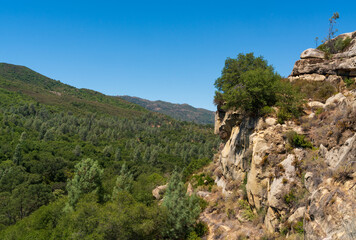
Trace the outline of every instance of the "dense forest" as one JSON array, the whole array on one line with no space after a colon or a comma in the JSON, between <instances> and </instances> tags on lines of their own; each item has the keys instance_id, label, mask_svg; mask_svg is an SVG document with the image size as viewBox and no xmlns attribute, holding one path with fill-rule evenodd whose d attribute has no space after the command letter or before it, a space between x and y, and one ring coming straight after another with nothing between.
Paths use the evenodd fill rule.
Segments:
<instances>
[{"instance_id":1,"label":"dense forest","mask_svg":"<svg viewBox=\"0 0 356 240\"><path fill-rule=\"evenodd\" d=\"M186 238L195 239L204 232L204 226L196 220L203 205L202 200L185 194L185 187L182 181L195 171L209 162L219 143L218 139L213 135L212 126L178 121L161 114L151 112L137 105L87 89L78 89L48 78L25 67L1 63L0 69L0 239L181 239ZM161 205L151 194L154 187L169 182L164 201Z\"/></svg>"}]
</instances>

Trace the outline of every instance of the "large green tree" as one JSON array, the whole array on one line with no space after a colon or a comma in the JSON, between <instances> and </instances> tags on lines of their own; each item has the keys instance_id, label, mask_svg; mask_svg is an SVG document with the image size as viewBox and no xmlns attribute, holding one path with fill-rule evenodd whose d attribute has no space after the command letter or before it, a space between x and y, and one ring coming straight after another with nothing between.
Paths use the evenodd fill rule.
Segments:
<instances>
[{"instance_id":1,"label":"large green tree","mask_svg":"<svg viewBox=\"0 0 356 240\"><path fill-rule=\"evenodd\" d=\"M225 65L222 71L221 77L216 80L215 85L217 89L214 100L215 103L226 110L231 109L242 110L248 114L259 115L263 108L277 105L284 109L282 111L294 116L298 114L298 109L301 102L296 90L292 88L289 82L283 82L281 76L275 72L273 67L262 57L255 57L253 53L242 54L240 53L236 59L229 58L225 61ZM288 104L293 102L293 105Z\"/></svg>"}]
</instances>

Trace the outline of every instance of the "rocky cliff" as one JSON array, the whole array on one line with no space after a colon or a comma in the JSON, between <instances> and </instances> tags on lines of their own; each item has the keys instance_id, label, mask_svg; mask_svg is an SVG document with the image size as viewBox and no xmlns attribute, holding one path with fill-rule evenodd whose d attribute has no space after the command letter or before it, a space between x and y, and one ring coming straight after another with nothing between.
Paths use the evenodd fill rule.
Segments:
<instances>
[{"instance_id":1,"label":"rocky cliff","mask_svg":"<svg viewBox=\"0 0 356 240\"><path fill-rule=\"evenodd\" d=\"M258 226L265 235L256 233L248 236L252 239L262 239L263 235L272 238L280 236L285 239L291 236L308 239L356 239L356 90L347 89L345 85L345 78L348 82L356 80L356 32L338 36L343 40L347 39L348 43L337 54L329 54L316 49L305 50L301 55L301 60L297 61L290 77L290 81L322 81L334 83L340 91L323 102L315 101L311 98L305 105L305 115L296 121L290 121L280 125L273 115L266 117L251 117L243 116L238 112L218 110L215 117L215 133L220 135L223 142L216 160L214 172L217 185L222 188L223 198L227 199L231 196L236 196L236 201L246 201L254 215L259 217L262 226ZM232 211L235 218L239 219L242 215ZM230 235L219 234L216 239L222 238ZM244 225L243 221L238 220L235 224ZM207 211L211 213L215 210L211 208Z\"/></svg>"}]
</instances>

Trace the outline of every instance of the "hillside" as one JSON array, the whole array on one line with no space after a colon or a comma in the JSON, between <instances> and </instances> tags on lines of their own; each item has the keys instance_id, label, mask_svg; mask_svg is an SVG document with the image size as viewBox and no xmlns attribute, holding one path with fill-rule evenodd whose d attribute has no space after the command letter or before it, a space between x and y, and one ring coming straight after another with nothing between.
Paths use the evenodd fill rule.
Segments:
<instances>
[{"instance_id":1,"label":"hillside","mask_svg":"<svg viewBox=\"0 0 356 240\"><path fill-rule=\"evenodd\" d=\"M174 170L181 172L184 168L186 176L210 161L219 141L213 134L213 127L177 121L167 116L149 111L135 104L90 90L76 88L48 78L25 67L1 63L0 70L0 239L161 239L171 233L181 237L182 231L177 230L171 231L172 227L168 220L174 218L166 208L158 205L151 192L155 186L166 183ZM181 226L187 234L195 229L197 210L190 220L186 220ZM190 206L200 209L199 204L195 201Z\"/></svg>"},{"instance_id":2,"label":"hillside","mask_svg":"<svg viewBox=\"0 0 356 240\"><path fill-rule=\"evenodd\" d=\"M175 104L163 101L157 100L159 101L152 101L136 97L126 96L118 96L125 100L139 105L149 110L162 113L172 117L178 120L195 122L202 124L214 124L214 112L205 109L199 108L195 108L187 104Z\"/></svg>"},{"instance_id":3,"label":"hillside","mask_svg":"<svg viewBox=\"0 0 356 240\"><path fill-rule=\"evenodd\" d=\"M20 93L25 96L30 98L39 103L54 106L62 110L69 110L75 112L81 112L104 113L124 117L138 116L143 112L147 112L144 108L115 97L111 97L95 91L87 89L79 89L44 76L26 67L4 63L0 63L0 87L10 91Z\"/></svg>"}]
</instances>

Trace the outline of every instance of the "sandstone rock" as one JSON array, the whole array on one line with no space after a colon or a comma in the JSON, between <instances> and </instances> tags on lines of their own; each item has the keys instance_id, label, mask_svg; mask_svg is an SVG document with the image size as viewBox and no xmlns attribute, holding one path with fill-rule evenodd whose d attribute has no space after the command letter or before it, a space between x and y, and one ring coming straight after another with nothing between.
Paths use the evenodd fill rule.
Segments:
<instances>
[{"instance_id":1,"label":"sandstone rock","mask_svg":"<svg viewBox=\"0 0 356 240\"><path fill-rule=\"evenodd\" d=\"M209 196L210 194L210 192L204 191L199 191L195 194L198 196L204 198Z\"/></svg>"},{"instance_id":2,"label":"sandstone rock","mask_svg":"<svg viewBox=\"0 0 356 240\"><path fill-rule=\"evenodd\" d=\"M331 168L336 168L338 165L354 160L355 162L356 158L356 132L351 138L347 139L345 143L341 146L340 147L338 146L333 148L328 151L325 152L325 149L322 150L325 158L325 160Z\"/></svg>"},{"instance_id":3,"label":"sandstone rock","mask_svg":"<svg viewBox=\"0 0 356 240\"><path fill-rule=\"evenodd\" d=\"M278 216L274 210L272 209L274 208L269 207L267 211L267 213L265 219L265 227L266 227L268 232L270 233L274 233L277 229L278 224L279 226L279 221Z\"/></svg>"},{"instance_id":4,"label":"sandstone rock","mask_svg":"<svg viewBox=\"0 0 356 240\"><path fill-rule=\"evenodd\" d=\"M230 136L221 152L219 159L220 166L224 175L225 176L233 180L239 178L243 172L247 170L248 166L249 150L249 138L254 130L259 118L245 118L241 120L239 124L233 127L224 127L227 123L221 126L221 128L231 128Z\"/></svg>"},{"instance_id":5,"label":"sandstone rock","mask_svg":"<svg viewBox=\"0 0 356 240\"><path fill-rule=\"evenodd\" d=\"M272 126L276 124L277 123L277 119L269 117L265 119L266 124L269 124L267 125Z\"/></svg>"},{"instance_id":6,"label":"sandstone rock","mask_svg":"<svg viewBox=\"0 0 356 240\"><path fill-rule=\"evenodd\" d=\"M188 182L187 193L190 197L194 192L193 188L190 182L189 184Z\"/></svg>"},{"instance_id":7,"label":"sandstone rock","mask_svg":"<svg viewBox=\"0 0 356 240\"><path fill-rule=\"evenodd\" d=\"M356 189L355 187L348 187L356 184L356 180L350 180L348 184L341 185L332 181L326 181L315 191L311 195L308 201L308 204L305 216L304 226L306 239L311 240L316 240L328 238L333 239L355 239L356 235Z\"/></svg>"},{"instance_id":8,"label":"sandstone rock","mask_svg":"<svg viewBox=\"0 0 356 240\"><path fill-rule=\"evenodd\" d=\"M291 82L299 80L312 81L323 81L327 78L325 76L320 74L313 73L311 74L302 74L298 76L293 76L289 77L289 79Z\"/></svg>"},{"instance_id":9,"label":"sandstone rock","mask_svg":"<svg viewBox=\"0 0 356 240\"><path fill-rule=\"evenodd\" d=\"M283 165L284 171L281 177L276 178L272 181L268 194L267 202L268 206L272 207L278 210L282 210L287 207L286 206L284 201L284 197L290 190L290 185L294 180L296 176L295 169L293 162L295 161L295 155L291 154L289 154L286 159L281 162L282 167Z\"/></svg>"},{"instance_id":10,"label":"sandstone rock","mask_svg":"<svg viewBox=\"0 0 356 240\"><path fill-rule=\"evenodd\" d=\"M343 81L342 77L335 75L329 75L326 79L327 82L338 84L342 82L343 82Z\"/></svg>"},{"instance_id":11,"label":"sandstone rock","mask_svg":"<svg viewBox=\"0 0 356 240\"><path fill-rule=\"evenodd\" d=\"M315 189L313 178L313 173L311 172L307 172L304 176L304 183L305 187L310 193L314 191Z\"/></svg>"},{"instance_id":12,"label":"sandstone rock","mask_svg":"<svg viewBox=\"0 0 356 240\"><path fill-rule=\"evenodd\" d=\"M353 76L356 69L356 31L352 33L343 34L330 41L336 41L337 38L344 38L349 37L352 39L349 45L341 52L333 55L329 58L324 58L323 52L315 49L308 49L304 51L301 55L301 59L296 62L294 66L293 70L289 78L290 80L294 81L299 79L303 79L313 81L323 81L321 77L312 76L313 74L324 75L324 78L326 75L341 76ZM340 79L331 78L327 81L333 82L336 80L340 81Z\"/></svg>"},{"instance_id":13,"label":"sandstone rock","mask_svg":"<svg viewBox=\"0 0 356 240\"><path fill-rule=\"evenodd\" d=\"M304 218L304 214L306 210L306 209L304 206L299 208L288 218L288 222L290 223L294 223Z\"/></svg>"},{"instance_id":14,"label":"sandstone rock","mask_svg":"<svg viewBox=\"0 0 356 240\"><path fill-rule=\"evenodd\" d=\"M347 98L341 93L339 93L327 99L325 103L325 107L329 107L328 106L340 104L340 102L344 101Z\"/></svg>"},{"instance_id":15,"label":"sandstone rock","mask_svg":"<svg viewBox=\"0 0 356 240\"><path fill-rule=\"evenodd\" d=\"M322 103L317 101L310 101L312 102L308 102L308 106L310 107L314 110L320 108L324 108L325 106L326 105Z\"/></svg>"},{"instance_id":16,"label":"sandstone rock","mask_svg":"<svg viewBox=\"0 0 356 240\"><path fill-rule=\"evenodd\" d=\"M163 193L166 189L168 185L166 184L167 185L163 185L159 186L152 190L152 195L158 200L162 198L162 195Z\"/></svg>"},{"instance_id":17,"label":"sandstone rock","mask_svg":"<svg viewBox=\"0 0 356 240\"><path fill-rule=\"evenodd\" d=\"M312 58L317 58L324 59L325 57L325 53L317 49L310 48L305 50L301 53L300 59L301 57L301 59Z\"/></svg>"}]
</instances>

